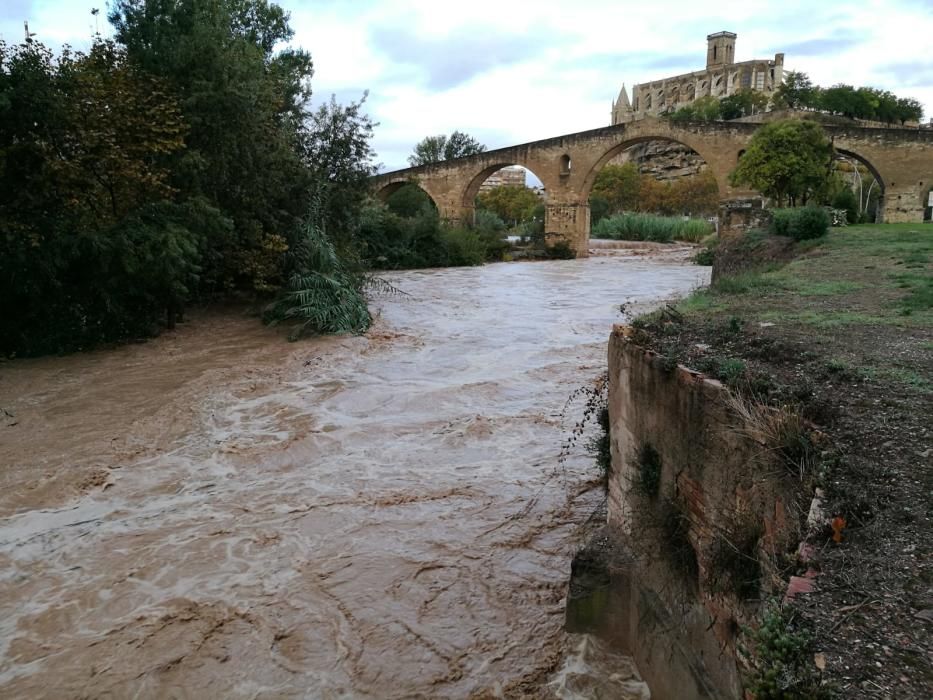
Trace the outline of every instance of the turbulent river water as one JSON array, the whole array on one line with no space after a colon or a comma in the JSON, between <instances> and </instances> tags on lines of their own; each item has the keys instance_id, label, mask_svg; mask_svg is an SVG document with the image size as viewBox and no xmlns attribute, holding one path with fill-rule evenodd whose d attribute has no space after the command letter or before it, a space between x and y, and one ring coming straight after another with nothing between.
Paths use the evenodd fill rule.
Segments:
<instances>
[{"instance_id":1,"label":"turbulent river water","mask_svg":"<svg viewBox=\"0 0 933 700\"><path fill-rule=\"evenodd\" d=\"M409 272L388 278L407 294L377 299L378 321L366 336L285 343L282 333L232 312L199 313L192 321L149 343L67 357L8 362L0 369L0 697L279 698L643 697L646 692L628 663L592 639L562 632L563 604L572 553L580 546L580 527L602 500L594 465L580 448L559 464L560 447L583 407L573 405L561 417L568 395L603 372L610 324L624 320L620 303L645 303L682 294L706 281L707 272L673 255L652 258L609 254L584 260Z\"/></svg>"}]
</instances>

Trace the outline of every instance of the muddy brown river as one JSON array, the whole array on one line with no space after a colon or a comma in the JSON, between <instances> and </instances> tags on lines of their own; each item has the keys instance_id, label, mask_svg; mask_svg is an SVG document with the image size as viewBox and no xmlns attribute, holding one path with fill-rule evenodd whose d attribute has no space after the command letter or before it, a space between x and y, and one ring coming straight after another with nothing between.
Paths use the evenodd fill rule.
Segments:
<instances>
[{"instance_id":1,"label":"muddy brown river","mask_svg":"<svg viewBox=\"0 0 933 700\"><path fill-rule=\"evenodd\" d=\"M620 303L645 303L686 293L707 280L709 270L683 263L684 254L628 256L611 253L585 260L407 272L388 277L408 295L376 299L377 322L367 336L284 342L283 333L233 311L200 312L178 330L144 344L67 357L7 362L0 372L0 698L316 698L647 697L628 661L590 638L561 631L571 556L581 543L581 526L603 499L592 460L578 448L561 464L557 455L583 405L562 412L568 395L603 372L610 323L623 321Z\"/></svg>"}]
</instances>

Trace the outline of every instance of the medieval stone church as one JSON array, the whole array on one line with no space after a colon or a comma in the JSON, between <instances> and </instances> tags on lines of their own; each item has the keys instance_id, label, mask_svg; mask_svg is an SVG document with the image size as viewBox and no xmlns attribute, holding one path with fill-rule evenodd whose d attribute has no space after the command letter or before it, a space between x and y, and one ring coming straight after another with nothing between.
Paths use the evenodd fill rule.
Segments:
<instances>
[{"instance_id":1,"label":"medieval stone church","mask_svg":"<svg viewBox=\"0 0 933 700\"><path fill-rule=\"evenodd\" d=\"M633 86L631 101L623 84L618 97L612 105L611 124L625 123L648 116L654 116L678 109L703 96L725 97L743 89L753 89L769 97L783 80L784 53L777 53L773 60L758 59L736 63L734 59L737 34L725 31L707 35L708 43L706 69Z\"/></svg>"}]
</instances>

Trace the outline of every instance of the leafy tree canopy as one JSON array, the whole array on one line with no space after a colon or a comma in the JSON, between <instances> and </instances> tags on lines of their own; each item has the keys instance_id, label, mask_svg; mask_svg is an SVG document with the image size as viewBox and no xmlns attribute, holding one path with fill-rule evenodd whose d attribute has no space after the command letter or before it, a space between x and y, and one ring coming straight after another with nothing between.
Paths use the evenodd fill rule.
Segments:
<instances>
[{"instance_id":1,"label":"leafy tree canopy","mask_svg":"<svg viewBox=\"0 0 933 700\"><path fill-rule=\"evenodd\" d=\"M481 208L494 212L501 220L514 226L523 222L531 220L539 203L538 197L532 189L522 186L500 186L480 193L477 199L477 205Z\"/></svg>"},{"instance_id":2,"label":"leafy tree canopy","mask_svg":"<svg viewBox=\"0 0 933 700\"><path fill-rule=\"evenodd\" d=\"M714 212L718 208L719 193L715 178L708 171L667 182L660 181L651 175L640 173L635 163L626 163L622 165L610 164L603 168L597 176L590 197L591 219L594 223L605 216L627 212L642 212L671 215L688 213L696 215Z\"/></svg>"},{"instance_id":3,"label":"leafy tree canopy","mask_svg":"<svg viewBox=\"0 0 933 700\"><path fill-rule=\"evenodd\" d=\"M271 295L287 284L294 295L296 278L329 282L333 273L320 255L298 255L309 248L308 226L303 226L310 200L315 202L314 230L332 242L334 253L354 266L368 179L374 172L370 140L374 126L359 102L339 106L334 99L310 111L312 61L306 52L286 47L292 35L287 12L266 0L115 0L108 15L116 30L113 42L97 38L87 54L65 48L58 57L36 40L12 47L0 41L0 227L0 295L7 310L0 318L0 355L61 352L153 334L163 322L171 326L186 302L232 291ZM313 314L330 314L326 294Z\"/></svg>"},{"instance_id":4,"label":"leafy tree canopy","mask_svg":"<svg viewBox=\"0 0 933 700\"><path fill-rule=\"evenodd\" d=\"M412 167L476 154L485 151L486 147L471 136L459 131L455 131L449 136L445 135L429 136L425 138L414 147L414 153L407 159Z\"/></svg>"},{"instance_id":5,"label":"leafy tree canopy","mask_svg":"<svg viewBox=\"0 0 933 700\"><path fill-rule=\"evenodd\" d=\"M916 99L899 97L891 92L870 87L856 87L844 84L838 84L828 88L813 85L806 73L790 71L786 74L783 82L776 91L774 97L774 106L778 108L807 109L822 111L851 118L903 124L909 121L919 121L923 116L922 104Z\"/></svg>"},{"instance_id":6,"label":"leafy tree canopy","mask_svg":"<svg viewBox=\"0 0 933 700\"><path fill-rule=\"evenodd\" d=\"M641 176L635 163L626 163L622 165L608 164L598 173L591 192L591 196L604 200L608 207L608 213L615 213L635 209L637 205L641 183Z\"/></svg>"},{"instance_id":7,"label":"leafy tree canopy","mask_svg":"<svg viewBox=\"0 0 933 700\"><path fill-rule=\"evenodd\" d=\"M733 184L750 186L775 201L778 206L803 204L824 192L829 183L832 170L833 152L832 145L819 124L808 120L790 119L767 124L755 132L735 171L730 176Z\"/></svg>"}]
</instances>

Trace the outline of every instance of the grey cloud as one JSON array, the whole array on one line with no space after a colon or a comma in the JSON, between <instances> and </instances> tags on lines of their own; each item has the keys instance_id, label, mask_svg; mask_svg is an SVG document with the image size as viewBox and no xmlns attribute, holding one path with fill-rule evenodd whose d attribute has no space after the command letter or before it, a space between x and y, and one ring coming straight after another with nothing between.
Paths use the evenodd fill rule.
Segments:
<instances>
[{"instance_id":1,"label":"grey cloud","mask_svg":"<svg viewBox=\"0 0 933 700\"><path fill-rule=\"evenodd\" d=\"M933 61L927 59L916 61L901 62L883 65L878 68L878 72L889 74L898 84L910 87L928 87L933 86Z\"/></svg>"},{"instance_id":2,"label":"grey cloud","mask_svg":"<svg viewBox=\"0 0 933 700\"><path fill-rule=\"evenodd\" d=\"M466 27L445 38L423 38L412 34L405 28L380 28L373 31L371 36L375 47L396 62L418 66L426 76L427 87L434 90L450 89L490 69L527 60L540 54L548 45L532 32L525 34L505 34L486 27Z\"/></svg>"},{"instance_id":3,"label":"grey cloud","mask_svg":"<svg viewBox=\"0 0 933 700\"><path fill-rule=\"evenodd\" d=\"M662 70L675 73L701 69L705 62L705 54L701 52L677 54L635 52L603 53L589 55L570 62L567 67L578 70L590 70L610 72L618 75L630 84L639 81L647 73Z\"/></svg>"},{"instance_id":4,"label":"grey cloud","mask_svg":"<svg viewBox=\"0 0 933 700\"><path fill-rule=\"evenodd\" d=\"M833 36L808 39L802 41L783 44L774 50L797 56L818 56L837 53L848 49L858 44L860 40L857 35L845 32Z\"/></svg>"}]
</instances>

